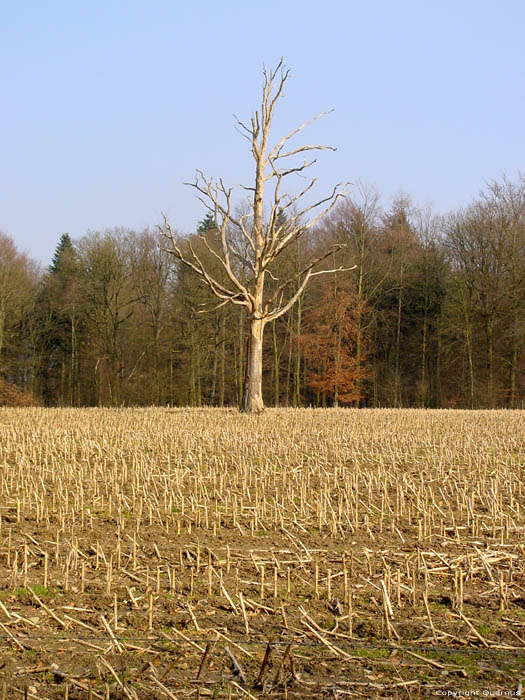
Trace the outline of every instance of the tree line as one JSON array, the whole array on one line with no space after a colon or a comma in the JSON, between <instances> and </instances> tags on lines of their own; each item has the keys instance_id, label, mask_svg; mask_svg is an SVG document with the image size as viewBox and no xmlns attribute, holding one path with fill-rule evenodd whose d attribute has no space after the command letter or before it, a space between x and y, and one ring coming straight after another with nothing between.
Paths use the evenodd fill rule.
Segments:
<instances>
[{"instance_id":1,"label":"tree line","mask_svg":"<svg viewBox=\"0 0 525 700\"><path fill-rule=\"evenodd\" d=\"M525 395L525 178L493 180L473 203L444 217L413 205L407 196L399 196L385 209L373 189L361 185L334 206L327 216L284 250L271 274L290 281L298 294L296 304L268 323L263 341L262 389L265 404L274 406L435 407L522 407ZM225 406L241 404L246 370L248 331L246 307L220 303L195 272L161 248L158 229L135 230L117 229L89 233L77 240L62 234L50 266L44 270L4 234L0 235L0 403L39 403L50 406L151 405ZM194 234L175 237L181 250L193 249L219 281L223 273L214 252L220 244L220 229L211 213L200 222ZM300 273L312 258L322 258L319 269L327 271L300 291ZM280 211L280 226L285 228L294 215ZM250 273L240 265L236 271L240 281Z\"/></svg>"}]
</instances>

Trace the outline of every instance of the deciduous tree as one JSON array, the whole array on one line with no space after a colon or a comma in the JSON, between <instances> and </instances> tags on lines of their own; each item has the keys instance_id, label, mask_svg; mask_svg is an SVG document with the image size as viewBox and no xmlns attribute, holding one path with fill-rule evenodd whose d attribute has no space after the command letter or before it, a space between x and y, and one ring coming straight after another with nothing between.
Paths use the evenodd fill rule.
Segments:
<instances>
[{"instance_id":1,"label":"deciduous tree","mask_svg":"<svg viewBox=\"0 0 525 700\"><path fill-rule=\"evenodd\" d=\"M307 316L308 331L302 334L301 343L307 362L307 385L313 389L324 405L327 398L331 400L334 405L355 403L359 400L364 380L371 375L366 361L368 352L366 347L362 342L359 362L357 356L357 343L360 314L357 309L358 303L357 294L346 285L337 287L333 286L328 287L317 306Z\"/></svg>"},{"instance_id":2,"label":"deciduous tree","mask_svg":"<svg viewBox=\"0 0 525 700\"><path fill-rule=\"evenodd\" d=\"M288 176L302 173L315 163L315 159L298 162L292 158L331 147L320 145L289 146L290 141L308 124L320 115L296 128L271 146L269 139L276 106L282 94L290 74L281 61L275 69L263 70L263 84L261 105L248 124L236 120L242 135L248 140L255 167L254 184L243 188L253 195L247 212L236 217L231 189L220 178L217 182L207 178L199 170L193 186L216 223L220 245L216 251L203 233L200 238L221 267L224 280L211 272L190 241L187 251L180 245L166 217L160 230L169 244L167 249L189 268L210 288L221 304L231 303L245 308L249 325L248 348L241 411L258 412L263 411L262 380L262 362L263 334L265 326L288 312L301 296L311 278L327 271L316 268L332 251L312 259L297 272L287 278L278 279L270 292L265 289L266 277L276 277L274 272L276 260L329 212L344 192L337 186L326 196L305 204L304 196L309 195L315 183L315 178L295 193L284 192L284 182ZM247 280L241 272L245 270L250 271ZM270 197L264 199L269 189Z\"/></svg>"}]
</instances>

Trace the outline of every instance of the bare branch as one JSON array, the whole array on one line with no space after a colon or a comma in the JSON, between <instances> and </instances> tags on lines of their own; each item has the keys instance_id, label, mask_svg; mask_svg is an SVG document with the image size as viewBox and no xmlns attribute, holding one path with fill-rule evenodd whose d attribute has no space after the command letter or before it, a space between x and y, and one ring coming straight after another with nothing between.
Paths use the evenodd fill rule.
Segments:
<instances>
[{"instance_id":1,"label":"bare branch","mask_svg":"<svg viewBox=\"0 0 525 700\"><path fill-rule=\"evenodd\" d=\"M231 301L230 299L226 299L209 309L200 309L197 313L201 314L205 313L209 313L214 311L220 308L225 305ZM201 304L202 307L206 304Z\"/></svg>"},{"instance_id":2,"label":"bare branch","mask_svg":"<svg viewBox=\"0 0 525 700\"><path fill-rule=\"evenodd\" d=\"M214 295L223 300L231 301L233 303L250 307L251 301L251 296L248 291L242 288L241 293L230 290L209 274L204 267L203 263L195 252L190 242L188 243L193 262L185 257L176 240L170 225L165 214L162 213L164 224L158 227L161 235L171 243L172 249L161 247L161 249L169 253L174 254L177 259L187 267L195 272L202 281L210 288Z\"/></svg>"},{"instance_id":3,"label":"bare branch","mask_svg":"<svg viewBox=\"0 0 525 700\"><path fill-rule=\"evenodd\" d=\"M304 145L306 146L299 147L291 151L289 151L283 154L279 154L272 158L273 161L284 158L292 156L302 152L314 150L330 150L334 152L337 150L335 147L324 145Z\"/></svg>"},{"instance_id":4,"label":"bare branch","mask_svg":"<svg viewBox=\"0 0 525 700\"><path fill-rule=\"evenodd\" d=\"M300 156L311 151L329 150L336 151L334 147L318 144L294 146L288 142L306 127L330 112L319 113L284 136L271 149L268 142L275 108L284 91L290 74L282 58L274 69L263 69L262 100L248 122L244 122L234 115L237 130L248 140L255 163L255 178L251 185L240 185L243 190L250 193L250 212L235 214L232 210L232 188L227 188L222 180L207 179L200 169L196 171L195 182L187 183L197 191L197 197L214 216L221 243L201 235L202 244L220 267L219 278L211 274L189 240L182 251L165 218L162 233L171 243L172 253L204 282L219 300L216 309L229 302L247 307L250 326L249 359L246 364L246 390L243 394L243 410L263 410L261 379L263 330L267 321L277 319L288 311L302 294L311 277L329 272L315 269L333 250L311 261L298 272L282 282L271 270L272 264L293 242L298 240L332 210L345 191L338 184L329 195L299 207L298 203L314 186L316 179L307 180L298 193L283 192L283 179L293 174L300 175L317 162L314 157ZM269 220L265 220L265 184L273 178L273 191L270 196ZM266 273L278 287L269 300L265 284ZM298 285L288 302L282 300L291 284ZM281 167L278 161L297 157L296 161L287 161L288 167ZM247 275L239 275L239 269L248 271ZM348 268L338 267L339 272Z\"/></svg>"},{"instance_id":5,"label":"bare branch","mask_svg":"<svg viewBox=\"0 0 525 700\"><path fill-rule=\"evenodd\" d=\"M303 165L283 170L277 170L274 166L274 161L271 161L270 164L274 171L265 177L265 181L267 181L274 177L283 178L291 174L301 172L318 161L315 159L309 162L304 161Z\"/></svg>"},{"instance_id":6,"label":"bare branch","mask_svg":"<svg viewBox=\"0 0 525 700\"><path fill-rule=\"evenodd\" d=\"M305 128L322 117L332 112L334 110L331 110L317 114L313 117L294 129L286 135L275 145L271 151L268 156L268 161L274 159L285 156L280 156L279 154L284 145L288 141Z\"/></svg>"},{"instance_id":7,"label":"bare branch","mask_svg":"<svg viewBox=\"0 0 525 700\"><path fill-rule=\"evenodd\" d=\"M299 212L289 219L287 223L289 225L297 221L307 213L321 206L327 202L331 203L325 208L315 217L306 223L299 226L292 226L288 232L283 236L277 237L271 246L267 257L269 263L284 251L288 245L314 226L326 215L334 208L338 200L346 196L346 191L337 189L340 185L336 185L333 190L332 194L318 201ZM313 181L305 191L308 191L315 181Z\"/></svg>"},{"instance_id":8,"label":"bare branch","mask_svg":"<svg viewBox=\"0 0 525 700\"><path fill-rule=\"evenodd\" d=\"M239 229L253 251L255 252L255 246L254 241L249 233L243 225L242 216L240 221L231 214L230 201L232 189L226 189L221 179L218 185L214 185L211 179L206 179L201 170L196 170L198 176L194 182L185 182L184 184L192 187L202 194L202 197L198 195L197 197L210 212L214 213L216 221L219 216L224 220L226 220ZM226 200L226 207L222 205L218 197L219 190ZM202 183L199 181L199 177Z\"/></svg>"},{"instance_id":9,"label":"bare branch","mask_svg":"<svg viewBox=\"0 0 525 700\"><path fill-rule=\"evenodd\" d=\"M357 268L357 267L356 263L352 266L347 268L341 266L337 268L335 268L328 270L324 270L313 272L311 273L310 277L312 277L324 274L332 274L338 272L342 272L351 271Z\"/></svg>"},{"instance_id":10,"label":"bare branch","mask_svg":"<svg viewBox=\"0 0 525 700\"><path fill-rule=\"evenodd\" d=\"M330 256L334 254L343 248L347 248L345 244L335 244L332 248L322 255L311 261L304 268L297 272L281 283L272 296L266 303L265 308L266 309L284 292L285 288L304 275L307 274L311 277L320 274L337 271L348 271L354 269L356 266L349 268L340 267L332 270L316 272L312 272L313 268Z\"/></svg>"},{"instance_id":11,"label":"bare branch","mask_svg":"<svg viewBox=\"0 0 525 700\"><path fill-rule=\"evenodd\" d=\"M333 273L338 271L351 270L357 266L350 268L345 268L341 267L329 270L313 273L312 270L313 264L304 269L308 269L303 280L294 294L285 305L267 314L266 317L267 322L272 321L277 319L289 311L291 307L295 304L305 290L307 284L311 277L317 274L322 274ZM333 251L329 251L322 259L323 259L332 254Z\"/></svg>"},{"instance_id":12,"label":"bare branch","mask_svg":"<svg viewBox=\"0 0 525 700\"><path fill-rule=\"evenodd\" d=\"M242 130L246 132L246 134L242 134L244 137L251 141L252 140L254 135L253 130L248 127L247 127L234 113L233 116L237 124ZM240 131L239 129L239 133L243 133Z\"/></svg>"}]
</instances>

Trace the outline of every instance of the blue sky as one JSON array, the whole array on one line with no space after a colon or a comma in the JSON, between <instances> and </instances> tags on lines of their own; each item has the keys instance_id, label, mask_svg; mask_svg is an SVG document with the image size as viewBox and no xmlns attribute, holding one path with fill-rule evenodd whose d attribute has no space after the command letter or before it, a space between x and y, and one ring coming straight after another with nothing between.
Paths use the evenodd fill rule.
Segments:
<instances>
[{"instance_id":1,"label":"blue sky","mask_svg":"<svg viewBox=\"0 0 525 700\"><path fill-rule=\"evenodd\" d=\"M338 151L321 153L316 171L321 195L337 182L364 180L376 186L385 205L402 189L418 203L433 203L439 213L461 206L476 196L486 180L523 169L525 100L523 38L525 27L525 3L519 0L361 1L306 2L265 0L186 3L164 0L89 0L24 0L16 3L3 2L0 29L0 59L2 67L0 125L0 229L12 236L19 247L47 264L62 232L78 237L90 230L121 226L137 229L160 222L160 211L166 211L175 226L188 233L205 214L191 189L182 184L199 168L232 184L250 181L252 167L247 144L234 129L232 112L247 120L259 100L262 64L273 65L283 56L293 75L275 121L275 137L320 111L336 110L305 132L304 141L334 144Z\"/></svg>"}]
</instances>

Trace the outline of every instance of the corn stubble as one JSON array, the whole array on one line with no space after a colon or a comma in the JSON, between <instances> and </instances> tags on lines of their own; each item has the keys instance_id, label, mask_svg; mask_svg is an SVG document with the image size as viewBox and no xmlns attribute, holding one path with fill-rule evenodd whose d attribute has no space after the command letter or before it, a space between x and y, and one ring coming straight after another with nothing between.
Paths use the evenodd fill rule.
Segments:
<instances>
[{"instance_id":1,"label":"corn stubble","mask_svg":"<svg viewBox=\"0 0 525 700\"><path fill-rule=\"evenodd\" d=\"M413 697L440 687L508 689L524 675L525 617L524 414L518 411L492 412L401 410L273 409L254 417L226 409L59 409L0 409L0 697L79 698L171 698L191 691L195 697L333 697L337 695Z\"/></svg>"}]
</instances>

